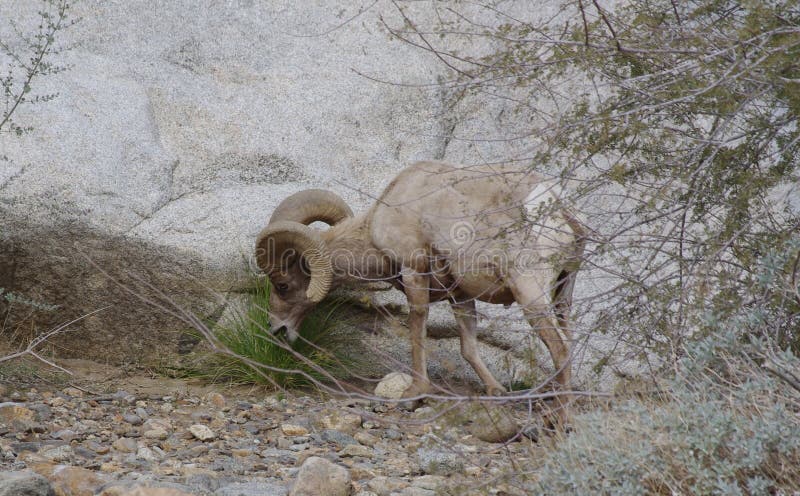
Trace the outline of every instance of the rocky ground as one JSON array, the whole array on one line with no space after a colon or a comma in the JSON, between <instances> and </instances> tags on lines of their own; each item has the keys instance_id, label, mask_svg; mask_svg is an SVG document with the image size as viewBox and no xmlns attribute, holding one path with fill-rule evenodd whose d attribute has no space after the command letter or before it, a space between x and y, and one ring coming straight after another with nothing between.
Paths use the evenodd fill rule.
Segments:
<instances>
[{"instance_id":1,"label":"rocky ground","mask_svg":"<svg viewBox=\"0 0 800 496\"><path fill-rule=\"evenodd\" d=\"M157 496L206 495L224 496L321 495L354 495L521 494L524 483L519 476L520 467L530 467L537 445L524 436L511 443L496 443L514 434L526 412L508 409L488 411L478 405L454 408L452 404L432 404L410 412L386 403L321 397L312 393L272 393L254 389L213 387L188 381L116 373L114 381L97 375L65 384L0 385L0 496L54 495Z\"/></svg>"}]
</instances>

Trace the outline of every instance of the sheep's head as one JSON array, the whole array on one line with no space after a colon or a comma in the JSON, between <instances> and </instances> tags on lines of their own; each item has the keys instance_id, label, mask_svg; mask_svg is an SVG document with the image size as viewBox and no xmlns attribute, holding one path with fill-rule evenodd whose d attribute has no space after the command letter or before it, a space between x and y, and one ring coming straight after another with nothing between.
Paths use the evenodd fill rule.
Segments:
<instances>
[{"instance_id":1,"label":"sheep's head","mask_svg":"<svg viewBox=\"0 0 800 496\"><path fill-rule=\"evenodd\" d=\"M333 280L333 274L330 256L319 232L307 225L315 221L322 221L332 225L345 218L352 216L352 212L340 198L332 193L320 190L306 190L289 197L276 208L267 227L259 234L256 244L256 260L259 267L270 278L272 289L270 296L270 323L273 334L285 328L287 337L291 342L297 338L299 328L306 314L327 295Z\"/></svg>"}]
</instances>

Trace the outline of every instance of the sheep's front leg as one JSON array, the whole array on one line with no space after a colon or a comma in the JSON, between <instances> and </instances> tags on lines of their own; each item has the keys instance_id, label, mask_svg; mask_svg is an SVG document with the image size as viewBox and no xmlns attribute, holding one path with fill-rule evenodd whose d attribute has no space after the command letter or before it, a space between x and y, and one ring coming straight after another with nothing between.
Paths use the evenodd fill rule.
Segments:
<instances>
[{"instance_id":1,"label":"sheep's front leg","mask_svg":"<svg viewBox=\"0 0 800 496\"><path fill-rule=\"evenodd\" d=\"M412 352L412 383L404 393L404 397L408 398L431 392L432 388L427 375L427 368L425 344L429 299L429 276L413 270L404 269L402 276L403 288L409 304L409 314L408 325L410 333Z\"/></svg>"},{"instance_id":2,"label":"sheep's front leg","mask_svg":"<svg viewBox=\"0 0 800 496\"><path fill-rule=\"evenodd\" d=\"M489 395L500 395L505 392L505 388L497 381L481 358L478 352L477 327L477 315L475 301L470 299L462 302L455 302L451 301L451 307L460 330L461 351L462 355L473 368L485 385Z\"/></svg>"}]
</instances>

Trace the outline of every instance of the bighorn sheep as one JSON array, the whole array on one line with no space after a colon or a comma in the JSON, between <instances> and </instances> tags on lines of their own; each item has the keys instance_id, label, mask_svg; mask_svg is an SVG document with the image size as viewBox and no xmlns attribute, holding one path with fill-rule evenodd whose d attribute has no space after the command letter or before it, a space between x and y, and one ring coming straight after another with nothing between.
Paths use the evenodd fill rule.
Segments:
<instances>
[{"instance_id":1,"label":"bighorn sheep","mask_svg":"<svg viewBox=\"0 0 800 496\"><path fill-rule=\"evenodd\" d=\"M460 330L462 356L469 362L492 395L504 391L477 353L477 318L475 300L509 305L516 301L522 306L525 316L549 350L555 366L555 383L561 390L569 390L571 334L568 323L575 274L582 258L584 233L579 222L561 206L545 180L537 174L505 166L461 167L438 162L419 162L401 171L367 212L356 216L340 197L324 190L306 190L288 197L276 208L266 228L257 236L256 263L271 279L270 319L273 333L285 328L289 340L296 340L298 327L309 310L326 296L332 287L347 280L388 280L405 293L410 309L408 324L411 334L413 382L404 395L411 398L431 391L426 368L425 336L429 302L449 299ZM559 420L566 419L567 394L555 397ZM329 230L318 230L308 226L317 220L331 225Z\"/></svg>"}]
</instances>

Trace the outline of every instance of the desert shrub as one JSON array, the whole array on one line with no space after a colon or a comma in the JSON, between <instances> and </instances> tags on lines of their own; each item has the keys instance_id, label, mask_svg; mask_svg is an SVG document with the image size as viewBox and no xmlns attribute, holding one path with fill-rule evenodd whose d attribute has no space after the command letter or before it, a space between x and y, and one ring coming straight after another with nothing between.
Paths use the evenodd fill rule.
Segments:
<instances>
[{"instance_id":1,"label":"desert shrub","mask_svg":"<svg viewBox=\"0 0 800 496\"><path fill-rule=\"evenodd\" d=\"M596 410L575 418L575 431L553 450L540 467L537 491L549 494L789 494L800 490L800 376L800 359L777 333L786 322L796 322L797 314L789 308L776 305L777 295L796 293L796 281L785 272L787 253L796 254L796 243L789 243L785 249L766 255L756 267L757 276L750 290L750 295L761 295L752 304L741 307L735 315L721 319L709 312L706 321L708 336L686 345L686 355L677 363L675 377L663 383L665 393L654 399L635 399L616 405L610 411Z\"/></svg>"},{"instance_id":2,"label":"desert shrub","mask_svg":"<svg viewBox=\"0 0 800 496\"><path fill-rule=\"evenodd\" d=\"M763 296L749 292L755 276L755 263L762 255L796 237L800 221L797 205L800 140L800 7L797 2L734 0L588 2L569 0L540 3L515 1L432 3L433 16L417 13L418 1L392 1L403 22L385 22L391 35L436 57L450 73L435 83L453 107L453 131L446 141L469 141L487 162L504 161L563 181L567 205L593 229L578 283L575 313L576 335L606 333L606 340L619 339L612 352L597 353L596 371L612 370L630 357L667 373L682 353L685 340L705 336L702 320L707 310L725 318ZM775 336L800 353L797 319L783 323ZM779 306L798 305L773 292Z\"/></svg>"},{"instance_id":3,"label":"desert shrub","mask_svg":"<svg viewBox=\"0 0 800 496\"><path fill-rule=\"evenodd\" d=\"M796 469L800 460L800 392L753 361L735 333L729 332L722 336L706 339L691 351L682 371L661 400L631 400L614 407L611 411L595 411L578 416L575 423L575 431L556 448L542 465L537 489L547 494L771 494L800 490L800 474ZM790 370L800 370L800 361L788 351L782 357L782 363Z\"/></svg>"},{"instance_id":4,"label":"desert shrub","mask_svg":"<svg viewBox=\"0 0 800 496\"><path fill-rule=\"evenodd\" d=\"M245 305L230 323L213 326L212 333L223 353L219 353L209 362L205 363L201 374L216 380L244 384L260 384L283 388L292 388L310 385L317 381L329 381L347 374L353 359L347 357L345 351L349 347L348 338L334 331L343 309L342 301L327 300L314 309L304 320L299 332L300 337L291 345L282 338L271 333L268 315L269 305L270 285L268 280L259 281L255 290L249 295Z\"/></svg>"}]
</instances>

